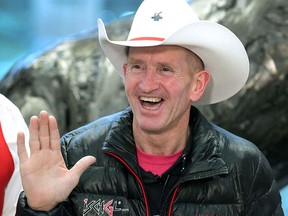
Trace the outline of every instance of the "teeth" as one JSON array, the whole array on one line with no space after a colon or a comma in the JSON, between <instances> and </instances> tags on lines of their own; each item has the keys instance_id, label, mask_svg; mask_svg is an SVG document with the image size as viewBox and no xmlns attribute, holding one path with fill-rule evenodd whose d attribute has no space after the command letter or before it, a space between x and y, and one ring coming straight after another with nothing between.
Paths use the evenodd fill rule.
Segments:
<instances>
[{"instance_id":1,"label":"teeth","mask_svg":"<svg viewBox=\"0 0 288 216\"><path fill-rule=\"evenodd\" d=\"M144 97L140 97L141 100L147 102L151 102L156 103L161 101L161 98L152 98Z\"/></svg>"}]
</instances>

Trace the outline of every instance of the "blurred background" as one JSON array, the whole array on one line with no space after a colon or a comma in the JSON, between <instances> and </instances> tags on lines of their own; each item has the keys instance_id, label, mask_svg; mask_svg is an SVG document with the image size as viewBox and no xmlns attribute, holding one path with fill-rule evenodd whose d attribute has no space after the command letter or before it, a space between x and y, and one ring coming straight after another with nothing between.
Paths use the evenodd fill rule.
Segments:
<instances>
[{"instance_id":1,"label":"blurred background","mask_svg":"<svg viewBox=\"0 0 288 216\"><path fill-rule=\"evenodd\" d=\"M99 17L106 23L110 22L135 12L142 0L121 0L121 5L119 0L48 0L27 0L23 1L9 0L0 0L0 79L4 76L9 68L18 60L29 54L42 48L65 36L81 32L91 28L95 28Z\"/></svg>"},{"instance_id":2,"label":"blurred background","mask_svg":"<svg viewBox=\"0 0 288 216\"><path fill-rule=\"evenodd\" d=\"M15 63L28 55L54 43L64 37L91 29L96 28L99 16L106 24L129 15L133 14L143 0L53 0L27 0L23 1L9 0L0 0L0 80ZM288 186L281 189L281 195L283 199L283 209L288 216Z\"/></svg>"}]
</instances>

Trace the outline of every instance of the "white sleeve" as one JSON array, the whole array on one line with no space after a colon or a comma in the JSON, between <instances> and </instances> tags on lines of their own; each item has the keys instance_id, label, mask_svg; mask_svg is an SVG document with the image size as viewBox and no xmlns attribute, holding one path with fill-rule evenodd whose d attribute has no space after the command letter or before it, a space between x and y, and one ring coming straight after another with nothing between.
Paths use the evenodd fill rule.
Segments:
<instances>
[{"instance_id":1,"label":"white sleeve","mask_svg":"<svg viewBox=\"0 0 288 216\"><path fill-rule=\"evenodd\" d=\"M19 161L17 153L17 133L20 131L24 132L25 136L25 145L29 155L30 154L28 142L29 138L29 131L27 126L21 113L17 107L10 101L7 98L0 94L0 117L2 129L4 137L12 156L14 163L14 171L8 184L5 191L4 204L3 209L2 216L8 216L15 215L16 207L18 199L19 194L22 190L22 186L19 168Z\"/></svg>"}]
</instances>

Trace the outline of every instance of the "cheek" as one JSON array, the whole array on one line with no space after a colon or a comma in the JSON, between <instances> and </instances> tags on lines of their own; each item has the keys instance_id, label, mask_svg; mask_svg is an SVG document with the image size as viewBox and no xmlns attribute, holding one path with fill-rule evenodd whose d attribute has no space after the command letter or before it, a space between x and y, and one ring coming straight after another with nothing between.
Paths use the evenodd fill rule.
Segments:
<instances>
[{"instance_id":1,"label":"cheek","mask_svg":"<svg viewBox=\"0 0 288 216\"><path fill-rule=\"evenodd\" d=\"M186 103L190 104L191 102L191 95L193 91L192 92L192 88L193 88L191 84L189 84L191 83L187 84L183 87L182 85L182 88L177 88L179 89L175 90L174 91L176 95L175 96L179 98L175 98L179 101L181 100L182 101L178 103Z\"/></svg>"},{"instance_id":2,"label":"cheek","mask_svg":"<svg viewBox=\"0 0 288 216\"><path fill-rule=\"evenodd\" d=\"M191 90L193 86L192 81L187 81L187 77L186 80L182 79L176 79L172 82L166 82L167 86L167 88L172 90L172 94L174 91L174 94L179 95L179 98L187 95L190 94Z\"/></svg>"},{"instance_id":3,"label":"cheek","mask_svg":"<svg viewBox=\"0 0 288 216\"><path fill-rule=\"evenodd\" d=\"M138 83L137 79L134 78L136 77L131 76L128 74L126 74L124 78L124 84L125 90L127 94L132 91L133 92L132 88L133 90L134 88L134 92L138 84L136 83Z\"/></svg>"},{"instance_id":4,"label":"cheek","mask_svg":"<svg viewBox=\"0 0 288 216\"><path fill-rule=\"evenodd\" d=\"M130 84L126 77L125 76L124 82L124 86L126 94L128 95L128 92L130 88L130 86L129 88Z\"/></svg>"},{"instance_id":5,"label":"cheek","mask_svg":"<svg viewBox=\"0 0 288 216\"><path fill-rule=\"evenodd\" d=\"M143 78L143 74L139 73L140 74L128 72L126 74L125 72L124 79L124 83L125 85L134 86L139 84Z\"/></svg>"}]
</instances>

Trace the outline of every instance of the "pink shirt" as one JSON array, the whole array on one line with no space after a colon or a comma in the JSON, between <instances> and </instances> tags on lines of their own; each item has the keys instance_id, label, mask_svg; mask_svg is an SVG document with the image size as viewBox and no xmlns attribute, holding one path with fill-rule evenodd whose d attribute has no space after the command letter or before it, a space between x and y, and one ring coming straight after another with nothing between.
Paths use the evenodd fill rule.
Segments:
<instances>
[{"instance_id":1,"label":"pink shirt","mask_svg":"<svg viewBox=\"0 0 288 216\"><path fill-rule=\"evenodd\" d=\"M138 162L141 168L142 167L145 171L149 172L149 171L155 175L156 175L160 176L172 166L181 155L182 153L182 151L179 152L171 155L164 155L166 156L158 155L151 155L147 154L138 148L136 148L137 152Z\"/></svg>"}]
</instances>

